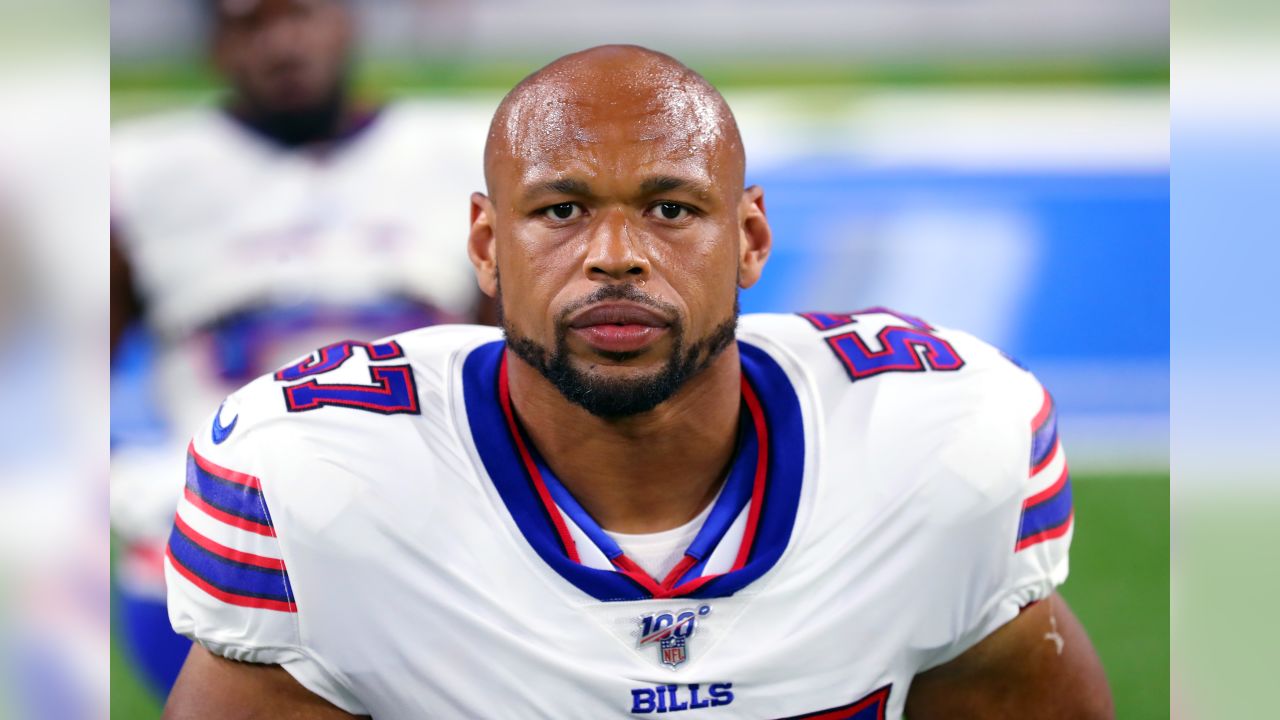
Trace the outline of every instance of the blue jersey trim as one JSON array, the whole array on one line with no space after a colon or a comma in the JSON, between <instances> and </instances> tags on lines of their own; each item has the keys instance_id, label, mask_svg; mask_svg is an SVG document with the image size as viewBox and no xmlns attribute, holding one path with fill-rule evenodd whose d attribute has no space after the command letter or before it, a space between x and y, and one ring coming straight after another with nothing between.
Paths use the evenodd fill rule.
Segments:
<instances>
[{"instance_id":1,"label":"blue jersey trim","mask_svg":"<svg viewBox=\"0 0 1280 720\"><path fill-rule=\"evenodd\" d=\"M747 563L742 569L713 578L688 596L696 598L711 598L731 595L757 579L774 566L790 541L798 508L805 467L805 442L803 420L799 399L785 372L767 352L740 340L739 345L743 372L757 393L767 419L768 437L768 480L759 524Z\"/></svg>"},{"instance_id":2,"label":"blue jersey trim","mask_svg":"<svg viewBox=\"0 0 1280 720\"><path fill-rule=\"evenodd\" d=\"M498 388L499 372L506 344L499 340L478 347L469 354L463 364L463 393L471 432L484 467L521 533L542 560L579 589L601 601L641 600L653 597L647 590L621 572L587 567L569 558L520 458L502 410ZM729 596L759 577L776 563L789 541L796 514L804 468L804 431L798 398L782 368L761 349L739 341L744 376L757 393L765 414L769 443L768 478L756 536L745 567L710 580L687 596L705 598ZM758 442L752 430L745 433L726 488L689 550L701 553L698 565L705 566L706 558L750 498ZM615 542L604 533L535 455L535 461L554 500L611 559L621 553Z\"/></svg>"},{"instance_id":3,"label":"blue jersey trim","mask_svg":"<svg viewBox=\"0 0 1280 720\"><path fill-rule=\"evenodd\" d=\"M208 505L224 513L268 527L273 525L271 518L261 493L258 489L219 477L207 471L198 464L193 454L188 455L186 486Z\"/></svg>"}]
</instances>

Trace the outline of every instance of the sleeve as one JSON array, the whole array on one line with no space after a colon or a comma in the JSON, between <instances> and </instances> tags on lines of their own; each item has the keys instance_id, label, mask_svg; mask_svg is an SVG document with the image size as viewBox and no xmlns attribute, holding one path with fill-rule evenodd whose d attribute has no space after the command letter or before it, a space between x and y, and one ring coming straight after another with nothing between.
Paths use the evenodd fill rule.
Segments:
<instances>
[{"instance_id":1,"label":"sleeve","mask_svg":"<svg viewBox=\"0 0 1280 720\"><path fill-rule=\"evenodd\" d=\"M174 630L220 656L236 661L281 665L310 690L351 714L366 714L364 708L337 673L304 644L300 630L298 601L293 588L282 540L276 533L264 486L271 481L252 472L257 465L251 443L252 430L244 427L238 437L228 438L241 414L229 412L230 399L188 446L185 483L164 555L169 617Z\"/></svg>"},{"instance_id":2,"label":"sleeve","mask_svg":"<svg viewBox=\"0 0 1280 720\"><path fill-rule=\"evenodd\" d=\"M1051 595L1066 580L1069 569L1069 550L1074 524L1072 490L1066 458L1058 434L1056 411L1053 398L1031 374L1017 369L1018 376L1011 381L1011 401L1001 413L1007 422L1017 424L1016 441L990 449L1002 455L1016 454L1001 465L1017 475L994 484L1005 489L990 496L991 503L980 516L983 529L971 535L979 545L970 547L965 611L951 643L925 665L930 668L953 659L1014 618L1026 607Z\"/></svg>"}]
</instances>

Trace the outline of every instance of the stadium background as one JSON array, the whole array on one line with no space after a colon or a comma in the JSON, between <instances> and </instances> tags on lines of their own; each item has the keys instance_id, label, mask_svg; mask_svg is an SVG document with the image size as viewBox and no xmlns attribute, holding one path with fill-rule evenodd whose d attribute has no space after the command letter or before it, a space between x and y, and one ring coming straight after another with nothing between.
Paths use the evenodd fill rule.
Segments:
<instances>
[{"instance_id":1,"label":"stadium background","mask_svg":"<svg viewBox=\"0 0 1280 720\"><path fill-rule=\"evenodd\" d=\"M1034 370L1058 398L1076 485L1077 523L1072 577L1062 590L1092 633L1112 682L1121 719L1169 716L1168 350L1169 346L1168 6L1151 0L1028 4L995 0L968 0L943 6L925 0L748 2L658 0L643 4L493 0L487 2L379 0L360 4L364 40L357 87L370 98L416 96L432 102L443 128L478 155L488 117L503 92L525 74L564 52L604 42L636 42L677 55L720 87L736 111L748 151L748 181L763 185L777 244L763 283L743 295L743 311L842 310L884 304L988 338ZM204 63L200 3L165 0L114 0L112 7L112 113L115 120L217 100L219 87ZM112 717L155 718L159 705L141 690L117 647L112 656ZM439 168L442 176L474 176L474 169ZM465 211L468 187L459 187L459 213Z\"/></svg>"}]
</instances>

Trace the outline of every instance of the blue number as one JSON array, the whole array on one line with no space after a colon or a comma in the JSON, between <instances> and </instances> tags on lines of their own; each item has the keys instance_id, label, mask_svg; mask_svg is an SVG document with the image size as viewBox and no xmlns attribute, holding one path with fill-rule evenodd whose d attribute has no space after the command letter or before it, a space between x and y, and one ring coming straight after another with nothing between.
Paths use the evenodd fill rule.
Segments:
<instances>
[{"instance_id":1,"label":"blue number","mask_svg":"<svg viewBox=\"0 0 1280 720\"><path fill-rule=\"evenodd\" d=\"M928 369L936 371L954 371L964 366L963 361L948 342L926 331L904 327L891 326L883 329L876 336L883 349L876 351L869 349L860 336L853 332L828 337L827 341L854 381L877 375L886 372L922 372Z\"/></svg>"},{"instance_id":2,"label":"blue number","mask_svg":"<svg viewBox=\"0 0 1280 720\"><path fill-rule=\"evenodd\" d=\"M314 357L307 358L294 365L282 369L275 374L275 379L279 381L293 381L329 372L336 369L352 357L352 349L356 347L363 348L372 362L403 357L403 349L394 341L378 344L349 340L345 340L322 348L316 352Z\"/></svg>"},{"instance_id":3,"label":"blue number","mask_svg":"<svg viewBox=\"0 0 1280 720\"><path fill-rule=\"evenodd\" d=\"M370 385L336 384L322 384L313 379L283 388L287 409L291 412L301 412L328 406L348 407L384 414L420 414L418 395L411 367L407 365L375 366L370 368ZM291 381L307 378L336 370L352 357L354 348L363 348L371 361L385 360L403 357L403 349L395 342L376 344L348 340L321 348L314 356L277 372L274 377L279 381Z\"/></svg>"},{"instance_id":4,"label":"blue number","mask_svg":"<svg viewBox=\"0 0 1280 720\"><path fill-rule=\"evenodd\" d=\"M857 313L801 313L803 317L819 331L831 330L857 324L859 314L888 314L900 320L903 324L884 327L875 337L881 349L872 351L858 332L852 330L827 336L826 341L853 381L863 379L887 372L956 371L964 366L964 361L947 341L933 334L933 328L918 318L900 314L885 308L873 308Z\"/></svg>"}]
</instances>

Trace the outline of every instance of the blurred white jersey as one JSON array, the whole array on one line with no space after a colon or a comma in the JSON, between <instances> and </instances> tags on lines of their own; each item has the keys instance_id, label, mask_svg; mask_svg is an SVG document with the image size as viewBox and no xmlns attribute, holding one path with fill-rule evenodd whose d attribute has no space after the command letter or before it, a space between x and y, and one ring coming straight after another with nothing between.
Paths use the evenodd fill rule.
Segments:
<instances>
[{"instance_id":1,"label":"blurred white jersey","mask_svg":"<svg viewBox=\"0 0 1280 720\"><path fill-rule=\"evenodd\" d=\"M181 487L165 482L181 464L189 429L230 392L263 372L336 337L369 339L442 321L456 322L470 315L478 293L466 250L468 193L484 186L479 172L484 133L470 130L436 106L412 101L387 105L341 139L320 147L286 148L253 131L220 109L206 107L123 123L113 131L113 233L129 261L157 346L153 367L141 372L148 384L139 394L155 404L155 417L177 431L166 437L130 432L116 422L112 477L114 492L129 501L112 503L113 526L127 538L143 542L124 564L126 583L141 591L160 586L160 553Z\"/></svg>"},{"instance_id":2,"label":"blurred white jersey","mask_svg":"<svg viewBox=\"0 0 1280 720\"><path fill-rule=\"evenodd\" d=\"M165 556L170 616L174 628L229 659L282 665L305 686L347 711L379 718L595 718L661 714L693 718L899 718L914 675L963 652L1065 580L1073 517L1070 485L1049 397L1030 374L970 336L877 308L860 314L748 315L740 322L743 416L736 458L720 493L681 561L663 578L649 578L573 499L532 446L509 406L503 344L497 329L449 325L406 333L381 342L334 344L231 395L191 442L186 489Z\"/></svg>"},{"instance_id":3,"label":"blurred white jersey","mask_svg":"<svg viewBox=\"0 0 1280 720\"><path fill-rule=\"evenodd\" d=\"M367 304L397 294L460 313L467 311L477 292L466 254L468 194L483 187L479 172L459 169L480 167L480 147L461 141L453 127L442 127L442 114L415 103L389 104L343 138L318 149L287 149L256 133L220 109L206 108L126 123L113 131L113 222L131 262L137 286L148 303L149 322L167 338L181 337L248 306L312 303L347 306Z\"/></svg>"}]
</instances>

